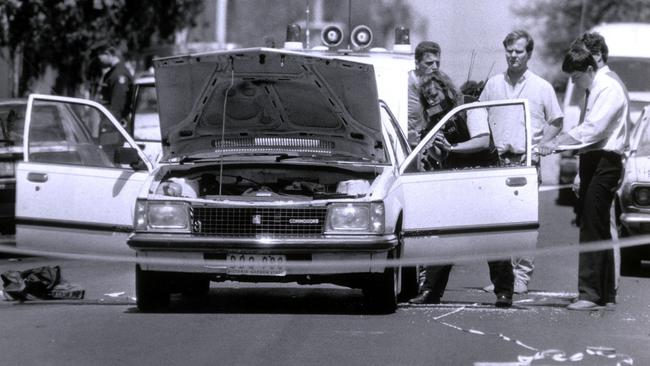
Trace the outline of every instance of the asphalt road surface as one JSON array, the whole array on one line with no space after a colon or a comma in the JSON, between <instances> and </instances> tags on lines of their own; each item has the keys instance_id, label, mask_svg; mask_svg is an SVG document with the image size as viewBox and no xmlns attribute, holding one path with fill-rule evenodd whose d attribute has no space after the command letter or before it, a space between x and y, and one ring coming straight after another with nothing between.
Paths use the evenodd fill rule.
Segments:
<instances>
[{"instance_id":1,"label":"asphalt road surface","mask_svg":"<svg viewBox=\"0 0 650 366\"><path fill-rule=\"evenodd\" d=\"M84 300L30 301L24 302L0 301L0 365L415 365L627 365L650 365L650 278L622 278L616 308L587 312L570 312L564 308L577 293L577 253L561 250L538 256L529 294L515 296L515 306L510 309L497 309L493 307L494 295L480 290L489 282L487 264L483 262L458 264L454 267L442 305L413 306L403 303L393 315L372 315L365 312L360 291L334 286L298 286L294 284L238 284L229 282L212 285L209 298L201 300L174 298L168 311L152 314L140 313L135 306L133 264L90 262L41 258L0 259L0 272L26 269L46 265L60 265L65 279L87 289ZM577 229L571 225L572 209L554 204L555 191L540 193L540 224L539 248L561 248L577 243Z\"/></svg>"}]
</instances>

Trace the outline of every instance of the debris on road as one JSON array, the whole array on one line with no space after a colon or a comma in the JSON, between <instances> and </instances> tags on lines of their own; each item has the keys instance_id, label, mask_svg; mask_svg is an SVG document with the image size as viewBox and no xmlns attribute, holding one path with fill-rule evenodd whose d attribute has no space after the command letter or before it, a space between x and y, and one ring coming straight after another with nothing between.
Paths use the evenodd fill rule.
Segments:
<instances>
[{"instance_id":1,"label":"debris on road","mask_svg":"<svg viewBox=\"0 0 650 366\"><path fill-rule=\"evenodd\" d=\"M44 266L21 271L10 270L0 274L3 283L4 295L7 300L12 301L42 300L59 299L83 299L85 295L85 290L79 285L70 283L64 280L61 276L61 270L59 266Z\"/></svg>"}]
</instances>

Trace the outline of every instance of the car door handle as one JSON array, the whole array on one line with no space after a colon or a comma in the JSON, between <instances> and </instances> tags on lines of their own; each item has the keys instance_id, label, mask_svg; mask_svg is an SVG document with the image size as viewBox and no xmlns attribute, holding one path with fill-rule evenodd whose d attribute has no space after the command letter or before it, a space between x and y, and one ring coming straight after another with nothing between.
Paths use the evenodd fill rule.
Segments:
<instances>
[{"instance_id":1,"label":"car door handle","mask_svg":"<svg viewBox=\"0 0 650 366\"><path fill-rule=\"evenodd\" d=\"M48 178L47 174L43 173L35 173L31 172L27 174L27 179L32 182L42 183L47 181L49 179Z\"/></svg>"},{"instance_id":2,"label":"car door handle","mask_svg":"<svg viewBox=\"0 0 650 366\"><path fill-rule=\"evenodd\" d=\"M510 186L511 187L517 187L524 186L528 183L526 177L508 177L506 180L506 185Z\"/></svg>"}]
</instances>

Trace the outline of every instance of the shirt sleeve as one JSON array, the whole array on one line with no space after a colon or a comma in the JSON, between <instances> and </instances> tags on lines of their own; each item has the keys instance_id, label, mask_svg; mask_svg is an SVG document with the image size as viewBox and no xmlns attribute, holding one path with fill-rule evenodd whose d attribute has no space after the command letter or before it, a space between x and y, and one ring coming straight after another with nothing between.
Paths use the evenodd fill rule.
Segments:
<instances>
[{"instance_id":1,"label":"shirt sleeve","mask_svg":"<svg viewBox=\"0 0 650 366\"><path fill-rule=\"evenodd\" d=\"M547 123L549 123L559 118L563 118L563 113L558 101L557 95L551 85L547 83L546 92L544 95L544 105L545 119Z\"/></svg>"},{"instance_id":2,"label":"shirt sleeve","mask_svg":"<svg viewBox=\"0 0 650 366\"><path fill-rule=\"evenodd\" d=\"M466 122L468 131L471 138L481 135L486 134L490 134L490 131L487 119L487 112L485 108L476 108L474 109L467 110L467 115Z\"/></svg>"},{"instance_id":3,"label":"shirt sleeve","mask_svg":"<svg viewBox=\"0 0 650 366\"><path fill-rule=\"evenodd\" d=\"M595 143L607 138L612 129L616 128L616 123L623 112L625 107L625 97L620 90L612 86L608 86L596 93L591 92L596 95L588 100L588 106L583 123L582 123L572 129L567 133L574 139L584 144Z\"/></svg>"},{"instance_id":4,"label":"shirt sleeve","mask_svg":"<svg viewBox=\"0 0 650 366\"><path fill-rule=\"evenodd\" d=\"M418 93L417 79L413 72L409 72L408 77L408 102L407 106L408 110L408 140L412 143L419 141L419 133L423 126L423 122L422 109Z\"/></svg>"}]
</instances>

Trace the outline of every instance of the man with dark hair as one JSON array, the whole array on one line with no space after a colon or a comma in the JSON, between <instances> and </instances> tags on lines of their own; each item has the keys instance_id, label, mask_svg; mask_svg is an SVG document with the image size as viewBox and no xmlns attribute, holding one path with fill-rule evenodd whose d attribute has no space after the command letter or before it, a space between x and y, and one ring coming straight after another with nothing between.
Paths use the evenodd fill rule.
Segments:
<instances>
[{"instance_id":1,"label":"man with dark hair","mask_svg":"<svg viewBox=\"0 0 650 366\"><path fill-rule=\"evenodd\" d=\"M588 32L574 40L570 48L584 47L590 52L597 64L599 73L605 73L619 82L626 96L629 102L629 97L627 88L617 73L607 66L609 49L603 36L597 32ZM627 128L630 129L633 125L635 121L632 121L628 112L627 121Z\"/></svg>"},{"instance_id":2,"label":"man with dark hair","mask_svg":"<svg viewBox=\"0 0 650 366\"><path fill-rule=\"evenodd\" d=\"M568 145L565 149L578 151L580 161L579 168L580 185L579 191L582 216L579 237L580 245L587 245L591 242L611 239L609 211L622 173L622 158L628 136L626 126L628 110L628 102L623 89L618 81L606 73L598 71L598 65L591 52L584 47L572 47L566 55L561 69L569 74L576 87L585 91L586 101L582 108L579 124L566 133L561 134L552 140L541 144L539 150L541 154L545 155L557 150L559 145ZM616 301L614 253L612 249L598 251L580 252L579 257L578 299L566 308L572 310L594 310Z\"/></svg>"},{"instance_id":3,"label":"man with dark hair","mask_svg":"<svg viewBox=\"0 0 650 366\"><path fill-rule=\"evenodd\" d=\"M440 64L441 48L436 42L424 41L418 44L415 50L415 69L408 72L408 141L411 146L415 146L419 142L421 133L426 126L423 115L423 110L419 95L419 87L423 76L430 75L434 70L438 70Z\"/></svg>"},{"instance_id":4,"label":"man with dark hair","mask_svg":"<svg viewBox=\"0 0 650 366\"><path fill-rule=\"evenodd\" d=\"M627 88L617 73L609 68L607 64L608 60L609 49L603 36L597 32L586 32L574 40L570 48L582 47L586 48L591 54L595 61L598 67L597 73L604 73L618 81L624 92L629 106L629 94ZM574 207L574 211L576 216L576 224L579 226L582 215L580 211L580 197L577 197L576 203ZM629 137L635 122L628 112L626 120L626 135ZM620 261L619 252L615 250L616 276L616 286L618 289L619 279L619 269ZM612 217L610 220L610 229L613 234L617 232L615 210L613 207L611 213ZM579 175L575 176L573 187L579 187ZM627 148L629 141L626 141L626 148ZM580 103L584 103L583 99Z\"/></svg>"},{"instance_id":5,"label":"man with dark hair","mask_svg":"<svg viewBox=\"0 0 650 366\"><path fill-rule=\"evenodd\" d=\"M528 99L532 122L532 142L533 148L541 142L550 140L562 130L563 116L556 94L551 84L528 69L528 64L534 48L534 40L526 30L516 30L508 34L503 41L506 59L508 66L506 72L495 75L488 80L479 98L480 101L487 101L505 99ZM490 125L495 143L502 165L507 166L516 166L526 163L526 128L523 123L524 118L516 112L512 112L498 118L490 118ZM512 257L512 265L515 276L514 293L526 293L534 268L534 261L532 257ZM533 164L539 168L540 162L539 155L535 153L531 157ZM493 291L493 284L483 289L487 291Z\"/></svg>"},{"instance_id":6,"label":"man with dark hair","mask_svg":"<svg viewBox=\"0 0 650 366\"><path fill-rule=\"evenodd\" d=\"M101 79L99 89L99 94L101 101L114 116L119 121L123 124L127 122L130 111L130 104L133 81L133 77L121 58L116 48L103 44L96 49L97 56L103 68L107 69L104 73Z\"/></svg>"}]
</instances>

